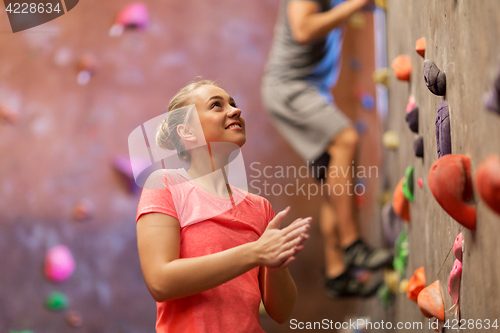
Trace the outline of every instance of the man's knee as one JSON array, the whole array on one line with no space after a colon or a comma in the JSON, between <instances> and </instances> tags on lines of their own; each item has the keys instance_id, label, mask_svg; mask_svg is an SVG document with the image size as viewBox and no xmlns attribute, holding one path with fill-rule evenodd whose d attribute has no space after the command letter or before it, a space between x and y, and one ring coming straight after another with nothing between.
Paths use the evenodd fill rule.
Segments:
<instances>
[{"instance_id":1,"label":"man's knee","mask_svg":"<svg viewBox=\"0 0 500 333\"><path fill-rule=\"evenodd\" d=\"M333 139L331 144L328 150L336 150L340 149L345 150L355 150L359 140L359 136L356 130L351 127L345 129Z\"/></svg>"}]
</instances>

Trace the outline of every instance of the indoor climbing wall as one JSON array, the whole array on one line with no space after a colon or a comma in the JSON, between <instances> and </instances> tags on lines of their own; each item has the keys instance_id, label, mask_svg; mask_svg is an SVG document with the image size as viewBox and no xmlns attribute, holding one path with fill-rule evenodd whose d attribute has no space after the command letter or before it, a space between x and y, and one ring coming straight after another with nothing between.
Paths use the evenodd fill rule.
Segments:
<instances>
[{"instance_id":1,"label":"indoor climbing wall","mask_svg":"<svg viewBox=\"0 0 500 333\"><path fill-rule=\"evenodd\" d=\"M392 130L395 137L384 136L384 142L389 149L386 155L386 169L399 213L405 215L405 205L409 205L408 239L409 249L405 278L409 279L418 268L425 267L425 283L417 275L410 284L413 288L420 284L427 287L418 299L418 305L399 292L395 300L392 321L410 322L419 321L424 324L423 331L432 331L418 307L443 320L463 320L446 332L455 332L457 327L479 332L486 327L486 320L500 325L500 267L498 259L500 255L497 238L500 233L499 196L499 162L493 158L480 173L480 166L489 155L500 155L500 116L497 97L493 91L500 64L500 11L496 0L473 1L461 0L388 0L387 5L387 37L388 63L392 65L389 93L389 114L387 120L387 130ZM444 302L441 306L429 295L436 286ZM402 190L395 189L397 184L406 173L407 182ZM464 242L455 241L461 232ZM413 176L407 167L414 165ZM423 152L417 140L423 140ZM485 98L489 100L489 109L485 105ZM412 196L414 201L402 202ZM390 139L400 139L396 144ZM405 198L399 200L402 191ZM409 101L411 95L415 101Z\"/></svg>"},{"instance_id":2,"label":"indoor climbing wall","mask_svg":"<svg viewBox=\"0 0 500 333\"><path fill-rule=\"evenodd\" d=\"M0 116L0 253L4 254L0 260L0 332L65 332L73 325L87 332L153 332L157 308L143 281L136 245L135 216L140 191L131 184L127 139L130 132L142 123L162 113L169 100L178 89L197 76L215 80L233 96L243 111L247 126L247 143L242 149L249 176L256 176L248 166L259 161L261 166L304 166L302 162L271 125L260 103L260 82L271 42L279 2L263 0L242 3L228 0L146 2L131 9L128 2L86 0L79 3L67 14L33 29L12 34L4 7L0 4ZM347 31L340 85L335 89L338 105L355 121L363 143L360 164L378 165L380 158L376 139L380 134L377 114L374 110L372 14L364 13L351 19ZM290 268L298 286L300 298L292 317L302 321L330 319L338 322L355 315L361 303L328 300L321 285L322 249L319 228L316 223L307 250ZM300 216L312 216L318 221L319 201L299 196L279 196L265 193L276 212L291 204L290 222ZM377 192L377 179L370 179L365 197L358 201L364 223L363 235L371 235L375 242L380 241L379 229L372 226L373 202ZM278 325L262 314L262 325L267 332L288 332L289 325ZM301 179L300 183L314 183L309 179Z\"/></svg>"}]
</instances>

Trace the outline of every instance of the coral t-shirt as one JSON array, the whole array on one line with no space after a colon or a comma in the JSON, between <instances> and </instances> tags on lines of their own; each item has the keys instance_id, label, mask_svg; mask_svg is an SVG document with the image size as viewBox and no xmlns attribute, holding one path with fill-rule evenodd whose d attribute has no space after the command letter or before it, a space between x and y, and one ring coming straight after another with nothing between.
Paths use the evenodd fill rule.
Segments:
<instances>
[{"instance_id":1,"label":"coral t-shirt","mask_svg":"<svg viewBox=\"0 0 500 333\"><path fill-rule=\"evenodd\" d=\"M169 215L176 218L180 224L180 258L199 257L223 251L258 239L275 215L270 203L266 199L231 186L232 198L221 198L202 190L183 168L175 170L159 170L149 178L157 178L156 183L165 185L143 189L138 207L136 221L144 214L155 212ZM198 294L170 301L157 302L157 314L156 329L157 333L181 333L185 332L214 333L243 332L247 333L264 332L260 326L259 311L261 296L259 285L259 266L219 286Z\"/></svg>"}]
</instances>

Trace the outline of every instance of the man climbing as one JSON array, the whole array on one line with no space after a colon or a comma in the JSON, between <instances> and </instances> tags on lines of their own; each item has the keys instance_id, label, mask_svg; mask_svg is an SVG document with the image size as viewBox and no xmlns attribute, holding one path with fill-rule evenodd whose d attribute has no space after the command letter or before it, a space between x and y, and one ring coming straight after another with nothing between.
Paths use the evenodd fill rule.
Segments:
<instances>
[{"instance_id":1,"label":"man climbing","mask_svg":"<svg viewBox=\"0 0 500 333\"><path fill-rule=\"evenodd\" d=\"M325 286L328 295L332 298L354 296L367 297L373 295L378 287L378 283L372 282L364 284L355 279L350 268L359 267L375 270L384 266L392 261L391 251L371 249L360 239L354 218L353 187L352 173L346 171L352 169L358 137L349 120L335 105L330 91L338 79L343 35L342 25L350 15L370 4L373 0L282 0L275 31L274 39L262 86L263 101L275 126L302 158L315 169L313 173L323 186L330 189L342 187L342 193L337 195L330 193L322 198L320 217L320 226L324 241L325 265ZM342 170L333 175L329 170Z\"/></svg>"}]
</instances>

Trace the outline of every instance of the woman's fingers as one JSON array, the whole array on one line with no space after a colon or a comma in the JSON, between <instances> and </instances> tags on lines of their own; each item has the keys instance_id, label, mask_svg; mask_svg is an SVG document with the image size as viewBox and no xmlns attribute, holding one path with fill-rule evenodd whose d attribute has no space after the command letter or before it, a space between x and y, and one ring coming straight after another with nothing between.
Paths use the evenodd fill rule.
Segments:
<instances>
[{"instance_id":1,"label":"woman's fingers","mask_svg":"<svg viewBox=\"0 0 500 333\"><path fill-rule=\"evenodd\" d=\"M304 234L309 230L310 224L307 222L306 222L296 229L292 231L291 231L284 236L284 241L287 242L299 237L303 234Z\"/></svg>"},{"instance_id":2,"label":"woman's fingers","mask_svg":"<svg viewBox=\"0 0 500 333\"><path fill-rule=\"evenodd\" d=\"M286 234L300 227L305 224L310 224L312 220L312 217L308 217L303 219L301 218L299 218L292 222L291 224L281 230Z\"/></svg>"}]
</instances>

